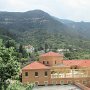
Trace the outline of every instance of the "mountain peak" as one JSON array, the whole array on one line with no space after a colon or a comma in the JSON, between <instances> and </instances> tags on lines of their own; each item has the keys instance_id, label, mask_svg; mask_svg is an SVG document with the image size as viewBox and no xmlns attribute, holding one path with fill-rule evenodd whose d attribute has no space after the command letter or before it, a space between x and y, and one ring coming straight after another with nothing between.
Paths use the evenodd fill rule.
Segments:
<instances>
[{"instance_id":1,"label":"mountain peak","mask_svg":"<svg viewBox=\"0 0 90 90\"><path fill-rule=\"evenodd\" d=\"M22 16L25 18L35 18L33 19L37 18L41 18L44 19L42 18L47 19L52 17L47 13L41 10L37 9L36 10L32 10L25 12L22 13Z\"/></svg>"},{"instance_id":2,"label":"mountain peak","mask_svg":"<svg viewBox=\"0 0 90 90\"><path fill-rule=\"evenodd\" d=\"M39 12L43 13L47 13L45 12L44 11L39 9L36 9L34 10L27 11L27 13L35 12L39 13L37 12L41 13Z\"/></svg>"},{"instance_id":3,"label":"mountain peak","mask_svg":"<svg viewBox=\"0 0 90 90\"><path fill-rule=\"evenodd\" d=\"M37 10L33 10L25 12L25 13L29 14L38 15L42 16L41 15L47 16L51 16L46 12L42 11L44 10L35 9Z\"/></svg>"}]
</instances>

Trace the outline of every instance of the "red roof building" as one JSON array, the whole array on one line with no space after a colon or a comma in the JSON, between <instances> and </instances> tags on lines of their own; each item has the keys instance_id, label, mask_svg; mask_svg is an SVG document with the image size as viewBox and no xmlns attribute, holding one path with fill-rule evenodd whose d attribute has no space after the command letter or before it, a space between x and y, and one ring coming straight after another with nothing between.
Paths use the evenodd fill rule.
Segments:
<instances>
[{"instance_id":1,"label":"red roof building","mask_svg":"<svg viewBox=\"0 0 90 90\"><path fill-rule=\"evenodd\" d=\"M82 67L90 67L90 60L63 60L63 63L68 66L76 65Z\"/></svg>"},{"instance_id":2,"label":"red roof building","mask_svg":"<svg viewBox=\"0 0 90 90\"><path fill-rule=\"evenodd\" d=\"M74 85L74 82L78 81L78 82L82 83L87 81L85 80L90 80L90 69L89 71L90 65L90 60L65 60L63 59L63 55L58 53L53 52L49 52L41 55L40 54L39 61L32 62L32 63L28 65L23 68L22 69L22 82L26 84L27 83L35 83L35 85L44 85L48 84L46 85L56 84L54 83L59 84L63 84L60 82L66 83L64 84L68 84L72 82Z\"/></svg>"},{"instance_id":3,"label":"red roof building","mask_svg":"<svg viewBox=\"0 0 90 90\"><path fill-rule=\"evenodd\" d=\"M64 55L57 53L53 52L49 52L41 55L39 56L62 56Z\"/></svg>"},{"instance_id":4,"label":"red roof building","mask_svg":"<svg viewBox=\"0 0 90 90\"><path fill-rule=\"evenodd\" d=\"M27 70L36 69L34 70L39 69L50 69L50 67L46 66L43 64L36 61L24 67L22 70Z\"/></svg>"}]
</instances>

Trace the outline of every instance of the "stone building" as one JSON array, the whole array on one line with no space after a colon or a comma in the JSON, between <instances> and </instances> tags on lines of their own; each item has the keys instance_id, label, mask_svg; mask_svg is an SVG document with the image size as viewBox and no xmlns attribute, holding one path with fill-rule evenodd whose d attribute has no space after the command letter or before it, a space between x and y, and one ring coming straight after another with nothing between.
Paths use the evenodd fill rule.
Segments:
<instances>
[{"instance_id":1,"label":"stone building","mask_svg":"<svg viewBox=\"0 0 90 90\"><path fill-rule=\"evenodd\" d=\"M34 83L36 85L45 85L60 84L71 84L77 82L81 83L86 84L90 82L90 60L64 60L63 57L65 57L61 54L53 52L50 52L43 54L39 56L39 61L36 61L28 65L23 68L22 69L22 83L26 84L27 83Z\"/></svg>"}]
</instances>

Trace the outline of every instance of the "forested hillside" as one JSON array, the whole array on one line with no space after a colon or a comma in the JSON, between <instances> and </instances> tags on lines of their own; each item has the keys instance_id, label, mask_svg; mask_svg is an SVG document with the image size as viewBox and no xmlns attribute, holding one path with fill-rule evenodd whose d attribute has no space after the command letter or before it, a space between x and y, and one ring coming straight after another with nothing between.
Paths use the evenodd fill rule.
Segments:
<instances>
[{"instance_id":1,"label":"forested hillside","mask_svg":"<svg viewBox=\"0 0 90 90\"><path fill-rule=\"evenodd\" d=\"M79 22L75 22L71 21L63 20L56 18L43 11L39 10L32 10L34 11L22 12L0 12L0 37L4 39L9 39L11 38L15 40L16 42L21 43L26 45L29 44L33 45L36 48L44 48L45 44L47 44L49 48L67 48L71 47L75 49L90 49L90 35L89 37L90 31L89 32L90 27L90 23Z\"/></svg>"}]
</instances>

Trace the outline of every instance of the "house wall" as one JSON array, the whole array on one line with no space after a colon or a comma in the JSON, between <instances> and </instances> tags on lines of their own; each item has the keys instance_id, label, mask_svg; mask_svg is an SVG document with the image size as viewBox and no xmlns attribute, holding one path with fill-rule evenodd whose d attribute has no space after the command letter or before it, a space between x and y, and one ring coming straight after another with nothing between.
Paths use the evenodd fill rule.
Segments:
<instances>
[{"instance_id":1,"label":"house wall","mask_svg":"<svg viewBox=\"0 0 90 90\"><path fill-rule=\"evenodd\" d=\"M24 84L29 83L33 83L38 82L38 85L45 85L45 83L46 81L48 85L59 84L74 84L76 82L83 84L88 86L88 83L90 83L90 77L79 77L75 78L77 77L69 78L51 78L51 70L48 70L43 69L39 70L23 70L22 73L22 83ZM35 77L35 72L38 72L38 77ZM45 75L45 71L47 71L48 75L46 77ZM28 72L28 76L25 76L25 72ZM62 68L63 70L66 68ZM88 71L89 73L89 70Z\"/></svg>"},{"instance_id":2,"label":"house wall","mask_svg":"<svg viewBox=\"0 0 90 90\"><path fill-rule=\"evenodd\" d=\"M39 85L43 85L45 80L46 81L49 83L50 83L50 74L51 76L50 70L46 70L43 69L41 70L28 70L30 71L26 70L23 70L22 73L22 83L26 84L27 83L32 83L39 82ZM35 72L38 72L38 77L35 77ZM48 75L49 76L45 76L44 72L45 74L45 71L47 71ZM28 76L25 76L25 72L28 72Z\"/></svg>"},{"instance_id":3,"label":"house wall","mask_svg":"<svg viewBox=\"0 0 90 90\"><path fill-rule=\"evenodd\" d=\"M22 70L22 83L26 84L27 83L33 83L38 82L39 85L46 85L43 83L47 82L50 86L50 84L63 84L61 83L66 84L68 84L76 82L83 83L81 84L85 83L84 84L86 83L87 84L89 80L90 82L90 77L86 77L72 78L51 78L51 71L53 71L53 70L57 72L59 71L60 72L68 72L70 71L66 71L71 67L63 67L65 66L61 67L56 66L58 67L53 67L58 64L62 64L63 62L63 56L41 56L39 59L39 60L42 64L44 60L45 61L45 65L47 65L51 66L51 69L46 69L48 70L43 69L37 70L33 69L29 70ZM86 69L86 71L88 71L88 75L90 75L90 68L86 67L78 67L76 68L82 69ZM38 72L38 74L40 76L36 77L35 76L35 72ZM45 76L44 74L46 70L48 74L48 76ZM28 76L25 76L25 72L28 72ZM49 63L50 64L47 64L47 60ZM73 68L75 67L77 66L73 66ZM87 72L85 72L86 73L87 75ZM56 61L56 65L55 63Z\"/></svg>"},{"instance_id":4,"label":"house wall","mask_svg":"<svg viewBox=\"0 0 90 90\"><path fill-rule=\"evenodd\" d=\"M46 63L48 60L49 64L44 64L47 65L54 66L54 65L63 63L63 56L43 56L39 58L39 60L42 64L44 60Z\"/></svg>"},{"instance_id":5,"label":"house wall","mask_svg":"<svg viewBox=\"0 0 90 90\"><path fill-rule=\"evenodd\" d=\"M51 79L50 82L50 84L53 84L54 81L54 84L74 84L76 82L83 84L87 83L86 84L88 83L87 79L90 79L90 78L54 78L56 79Z\"/></svg>"},{"instance_id":6,"label":"house wall","mask_svg":"<svg viewBox=\"0 0 90 90\"><path fill-rule=\"evenodd\" d=\"M52 67L51 70L51 74L52 72L61 73L66 73L70 72L70 67Z\"/></svg>"}]
</instances>

